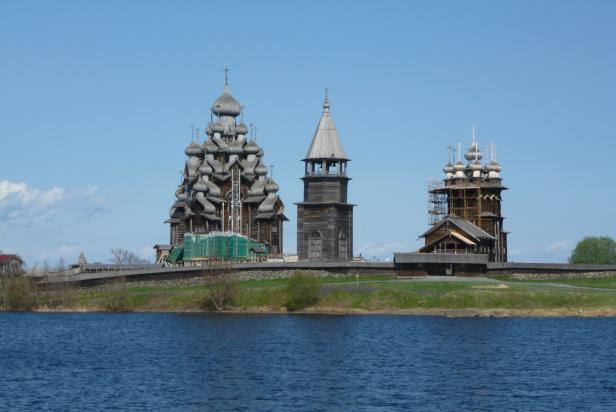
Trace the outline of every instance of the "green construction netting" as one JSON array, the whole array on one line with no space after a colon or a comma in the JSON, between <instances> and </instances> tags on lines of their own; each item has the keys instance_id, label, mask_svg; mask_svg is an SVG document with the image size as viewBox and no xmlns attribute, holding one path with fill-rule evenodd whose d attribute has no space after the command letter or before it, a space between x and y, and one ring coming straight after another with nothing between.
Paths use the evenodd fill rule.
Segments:
<instances>
[{"instance_id":1,"label":"green construction netting","mask_svg":"<svg viewBox=\"0 0 616 412\"><path fill-rule=\"evenodd\" d=\"M166 261L172 263L178 263L183 261L184 253L184 246L181 244L174 247L173 248L170 253L168 257L167 255Z\"/></svg>"},{"instance_id":2,"label":"green construction netting","mask_svg":"<svg viewBox=\"0 0 616 412\"><path fill-rule=\"evenodd\" d=\"M185 234L183 245L176 246L172 251L167 261L174 263L182 261L189 261L198 258L202 258L218 260L252 260L261 256L266 256L269 250L266 244L252 240L245 236L234 233L225 233L217 232L204 235L196 235L189 233Z\"/></svg>"}]
</instances>

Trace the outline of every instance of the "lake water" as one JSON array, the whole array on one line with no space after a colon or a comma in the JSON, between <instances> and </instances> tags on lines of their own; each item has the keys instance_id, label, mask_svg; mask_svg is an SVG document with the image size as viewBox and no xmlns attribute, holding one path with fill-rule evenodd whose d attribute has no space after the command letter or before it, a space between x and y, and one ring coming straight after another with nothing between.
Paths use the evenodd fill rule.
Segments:
<instances>
[{"instance_id":1,"label":"lake water","mask_svg":"<svg viewBox=\"0 0 616 412\"><path fill-rule=\"evenodd\" d=\"M616 410L616 319L452 318L397 316L218 315L188 314L36 314L0 313L0 410L290 410L426 410L430 411L577 410Z\"/></svg>"}]
</instances>

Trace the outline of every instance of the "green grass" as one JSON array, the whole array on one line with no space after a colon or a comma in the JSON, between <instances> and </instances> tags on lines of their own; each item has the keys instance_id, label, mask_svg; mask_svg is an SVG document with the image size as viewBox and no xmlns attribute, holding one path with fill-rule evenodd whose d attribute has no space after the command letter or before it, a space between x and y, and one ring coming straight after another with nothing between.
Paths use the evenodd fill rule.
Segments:
<instances>
[{"instance_id":1,"label":"green grass","mask_svg":"<svg viewBox=\"0 0 616 412\"><path fill-rule=\"evenodd\" d=\"M588 279L575 279L541 280L525 280L515 279L509 276L497 276L492 278L494 279L508 282L527 283L531 284L536 283L562 284L574 286L594 288L599 288L616 289L616 276L602 278Z\"/></svg>"},{"instance_id":2,"label":"green grass","mask_svg":"<svg viewBox=\"0 0 616 412\"><path fill-rule=\"evenodd\" d=\"M537 285L532 283L550 283L545 281L508 282L508 288L496 288L497 283L485 283L473 281L439 282L406 282L383 276L362 277L357 284L354 276L342 278L322 278L320 298L315 308L325 310L333 308L344 310L349 309L373 310L436 309L577 309L616 308L616 292L585 289L571 289ZM126 293L128 310L161 311L201 311L207 294L207 286L193 286L168 288L163 286L133 287L129 284ZM233 308L240 310L283 310L286 297L287 279L239 282L239 292ZM114 291L100 289L73 291L70 301L71 307L95 310L104 310L105 303ZM616 288L616 277L603 279L559 281L554 283L566 283L579 286Z\"/></svg>"}]
</instances>

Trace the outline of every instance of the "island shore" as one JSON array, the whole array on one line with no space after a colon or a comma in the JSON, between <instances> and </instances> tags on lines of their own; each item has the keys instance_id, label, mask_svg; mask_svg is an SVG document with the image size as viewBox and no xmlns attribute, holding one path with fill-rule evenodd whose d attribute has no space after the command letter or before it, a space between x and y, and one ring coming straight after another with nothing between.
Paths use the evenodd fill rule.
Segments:
<instances>
[{"instance_id":1,"label":"island shore","mask_svg":"<svg viewBox=\"0 0 616 412\"><path fill-rule=\"evenodd\" d=\"M616 275L593 278L522 280L514 276L494 278L427 278L401 279L389 276L356 277L332 276L319 278L319 289L317 302L294 312L288 311L286 305L288 278L236 281L233 301L217 312L227 314L290 314L351 315L402 315L460 317L616 317ZM150 281L130 283L123 281L86 288L62 288L37 292L35 305L25 308L11 308L39 312L145 312L200 313L211 311L207 304L211 278Z\"/></svg>"}]
</instances>

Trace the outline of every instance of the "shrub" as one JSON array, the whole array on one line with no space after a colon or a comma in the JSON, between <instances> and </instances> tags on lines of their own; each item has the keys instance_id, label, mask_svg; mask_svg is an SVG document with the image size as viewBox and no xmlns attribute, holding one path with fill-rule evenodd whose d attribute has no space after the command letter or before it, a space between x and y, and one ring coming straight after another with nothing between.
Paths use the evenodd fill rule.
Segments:
<instances>
[{"instance_id":1,"label":"shrub","mask_svg":"<svg viewBox=\"0 0 616 412\"><path fill-rule=\"evenodd\" d=\"M297 271L288 281L286 290L287 296L285 306L289 311L294 311L315 305L318 301L320 289L320 282L318 278L301 271Z\"/></svg>"},{"instance_id":2,"label":"shrub","mask_svg":"<svg viewBox=\"0 0 616 412\"><path fill-rule=\"evenodd\" d=\"M234 304L238 296L239 286L237 281L228 277L222 275L208 279L207 286L208 289L206 298L204 304L204 309L215 311L221 311Z\"/></svg>"},{"instance_id":3,"label":"shrub","mask_svg":"<svg viewBox=\"0 0 616 412\"><path fill-rule=\"evenodd\" d=\"M616 264L616 242L610 237L603 236L601 237L586 237L577 244L569 259L569 263L602 264Z\"/></svg>"},{"instance_id":4,"label":"shrub","mask_svg":"<svg viewBox=\"0 0 616 412\"><path fill-rule=\"evenodd\" d=\"M109 290L105 298L105 309L112 312L126 312L130 310L128 295L128 290L127 285L126 278L123 277L118 279L111 281L109 285Z\"/></svg>"},{"instance_id":5,"label":"shrub","mask_svg":"<svg viewBox=\"0 0 616 412\"><path fill-rule=\"evenodd\" d=\"M36 285L34 280L29 278L19 272L15 272L0 276L0 306L12 310L31 310L37 306L36 291Z\"/></svg>"}]
</instances>

